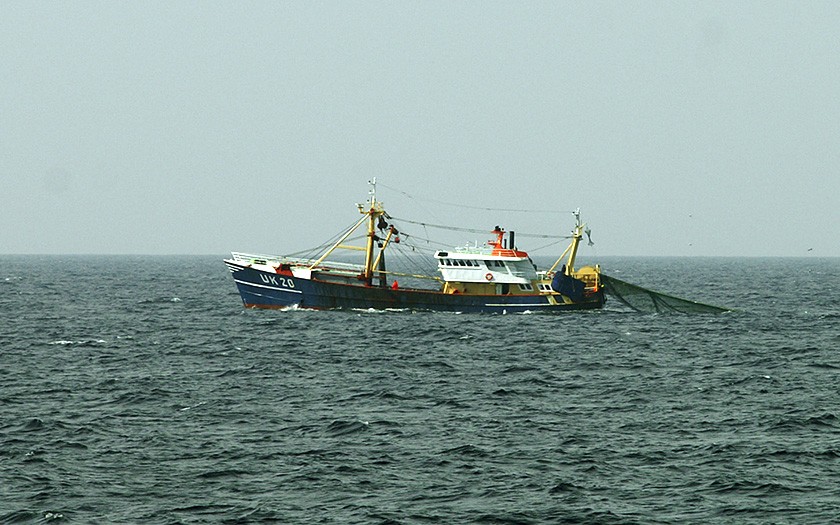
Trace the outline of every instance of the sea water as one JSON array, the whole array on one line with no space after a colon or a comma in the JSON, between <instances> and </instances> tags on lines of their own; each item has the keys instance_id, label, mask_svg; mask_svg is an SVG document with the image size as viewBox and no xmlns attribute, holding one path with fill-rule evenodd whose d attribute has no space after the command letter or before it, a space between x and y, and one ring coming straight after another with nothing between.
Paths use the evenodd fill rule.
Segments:
<instances>
[{"instance_id":1,"label":"sea water","mask_svg":"<svg viewBox=\"0 0 840 525\"><path fill-rule=\"evenodd\" d=\"M721 259L607 258L601 261L605 273L660 291L738 310L720 315L637 314L612 301L601 311L538 315L451 314L420 312L244 310L229 273L218 257L64 257L2 256L0 270L0 522L5 523L647 523L831 523L840 519L840 259Z\"/></svg>"}]
</instances>

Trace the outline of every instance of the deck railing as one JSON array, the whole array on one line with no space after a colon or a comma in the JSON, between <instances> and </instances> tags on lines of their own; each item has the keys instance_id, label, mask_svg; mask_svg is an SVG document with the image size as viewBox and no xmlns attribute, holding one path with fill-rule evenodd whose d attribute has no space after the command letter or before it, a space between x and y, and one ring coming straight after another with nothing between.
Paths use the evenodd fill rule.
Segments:
<instances>
[{"instance_id":1,"label":"deck railing","mask_svg":"<svg viewBox=\"0 0 840 525\"><path fill-rule=\"evenodd\" d=\"M278 266L282 264L288 264L294 266L311 266L315 261L315 259L309 259L273 255L257 254L253 254L238 252L232 252L233 260L243 263L273 266ZM317 268L342 270L354 272L360 272L363 266L358 264L329 261L323 261Z\"/></svg>"}]
</instances>

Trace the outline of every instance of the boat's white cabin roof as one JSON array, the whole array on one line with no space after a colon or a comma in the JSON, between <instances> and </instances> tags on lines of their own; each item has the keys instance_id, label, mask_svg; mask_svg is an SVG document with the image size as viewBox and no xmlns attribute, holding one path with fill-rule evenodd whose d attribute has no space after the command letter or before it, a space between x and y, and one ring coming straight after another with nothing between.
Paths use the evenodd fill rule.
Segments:
<instances>
[{"instance_id":1,"label":"boat's white cabin roof","mask_svg":"<svg viewBox=\"0 0 840 525\"><path fill-rule=\"evenodd\" d=\"M481 251L462 251L462 249L457 249L454 251L437 251L433 256L440 261L444 259L469 260L481 261L484 260L494 260L511 261L511 262L527 260L527 256L523 257L504 255L493 254L492 249L488 249Z\"/></svg>"}]
</instances>

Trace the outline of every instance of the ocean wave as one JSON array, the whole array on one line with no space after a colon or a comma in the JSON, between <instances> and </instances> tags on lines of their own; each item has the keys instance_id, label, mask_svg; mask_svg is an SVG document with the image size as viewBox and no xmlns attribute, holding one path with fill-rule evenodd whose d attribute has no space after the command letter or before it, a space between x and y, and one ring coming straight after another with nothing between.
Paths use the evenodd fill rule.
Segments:
<instances>
[{"instance_id":1,"label":"ocean wave","mask_svg":"<svg viewBox=\"0 0 840 525\"><path fill-rule=\"evenodd\" d=\"M41 516L40 512L24 509L9 511L4 514L0 514L0 523L6 524L25 523L35 523Z\"/></svg>"},{"instance_id":2,"label":"ocean wave","mask_svg":"<svg viewBox=\"0 0 840 525\"><path fill-rule=\"evenodd\" d=\"M561 494L582 491L582 487L570 482L558 482L547 491L551 494Z\"/></svg>"},{"instance_id":3,"label":"ocean wave","mask_svg":"<svg viewBox=\"0 0 840 525\"><path fill-rule=\"evenodd\" d=\"M142 305L157 305L166 304L181 303L182 299L179 297L167 296L163 296L165 297L148 298L140 300L135 304Z\"/></svg>"},{"instance_id":4,"label":"ocean wave","mask_svg":"<svg viewBox=\"0 0 840 525\"><path fill-rule=\"evenodd\" d=\"M708 484L706 488L709 491L720 494L741 494L756 497L763 497L802 492L806 489L787 484L774 482L760 481L741 480L715 480Z\"/></svg>"},{"instance_id":5,"label":"ocean wave","mask_svg":"<svg viewBox=\"0 0 840 525\"><path fill-rule=\"evenodd\" d=\"M235 478L250 474L252 473L246 470L238 469L223 469L219 470L212 470L199 473L197 477L201 479Z\"/></svg>"},{"instance_id":6,"label":"ocean wave","mask_svg":"<svg viewBox=\"0 0 840 525\"><path fill-rule=\"evenodd\" d=\"M361 421L357 420L353 421L346 421L336 420L329 424L326 429L326 433L334 437L340 436L344 436L368 430L370 423L367 421Z\"/></svg>"},{"instance_id":7,"label":"ocean wave","mask_svg":"<svg viewBox=\"0 0 840 525\"><path fill-rule=\"evenodd\" d=\"M440 454L445 455L479 457L484 457L488 456L488 452L485 450L473 444L467 444L441 451Z\"/></svg>"},{"instance_id":8,"label":"ocean wave","mask_svg":"<svg viewBox=\"0 0 840 525\"><path fill-rule=\"evenodd\" d=\"M827 413L809 416L787 416L778 418L770 424L770 428L776 430L799 430L810 429L814 430L825 429L835 430L840 428L840 422L838 422L838 417L831 413Z\"/></svg>"},{"instance_id":9,"label":"ocean wave","mask_svg":"<svg viewBox=\"0 0 840 525\"><path fill-rule=\"evenodd\" d=\"M47 343L49 345L68 346L73 345L83 347L95 347L107 344L107 341L103 339L94 339L72 340L66 340L65 339L52 341Z\"/></svg>"}]
</instances>

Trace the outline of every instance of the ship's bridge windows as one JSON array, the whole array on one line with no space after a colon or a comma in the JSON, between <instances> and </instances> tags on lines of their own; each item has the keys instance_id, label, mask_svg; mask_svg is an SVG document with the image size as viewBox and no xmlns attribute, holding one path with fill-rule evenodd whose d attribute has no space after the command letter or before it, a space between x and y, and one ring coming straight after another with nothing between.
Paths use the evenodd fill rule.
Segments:
<instances>
[{"instance_id":1,"label":"ship's bridge windows","mask_svg":"<svg viewBox=\"0 0 840 525\"><path fill-rule=\"evenodd\" d=\"M439 259L439 266L454 267L480 267L479 261L472 260L468 259L456 259L443 258ZM490 264L490 261L487 261L489 268Z\"/></svg>"}]
</instances>

